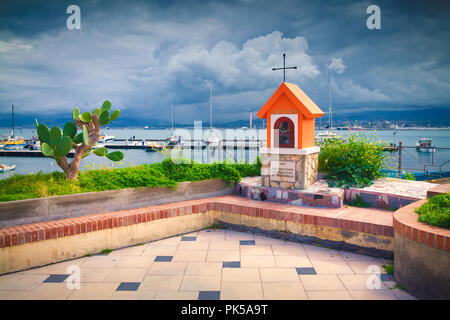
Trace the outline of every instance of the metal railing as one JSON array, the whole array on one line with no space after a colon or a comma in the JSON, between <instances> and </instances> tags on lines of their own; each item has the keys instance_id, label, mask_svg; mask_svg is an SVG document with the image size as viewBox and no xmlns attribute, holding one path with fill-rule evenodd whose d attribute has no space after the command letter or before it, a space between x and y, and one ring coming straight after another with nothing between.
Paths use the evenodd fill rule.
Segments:
<instances>
[{"instance_id":1,"label":"metal railing","mask_svg":"<svg viewBox=\"0 0 450 320\"><path fill-rule=\"evenodd\" d=\"M429 168L438 168L439 170L432 173L438 172L438 174L441 178L443 173L442 168L445 165L450 162L450 160L446 160L445 162L441 163L435 163L435 152L441 150L450 150L450 148L436 147L432 146L428 147L414 146L403 146L401 141L399 142L398 151L398 167L397 165L398 173L398 177L401 178L403 170L410 170L423 171L424 175L426 175ZM427 164L422 161L415 155L408 151L408 149L419 149L417 148L429 150L432 156L431 159L431 164ZM402 162L403 152L410 156L420 164L420 167L416 168L410 168L402 167Z\"/></svg>"}]
</instances>

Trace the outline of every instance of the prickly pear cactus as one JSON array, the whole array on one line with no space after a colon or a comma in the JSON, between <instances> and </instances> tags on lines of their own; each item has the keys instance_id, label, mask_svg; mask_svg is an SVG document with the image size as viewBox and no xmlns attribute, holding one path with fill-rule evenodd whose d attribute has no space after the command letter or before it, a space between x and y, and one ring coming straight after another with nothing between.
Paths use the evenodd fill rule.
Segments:
<instances>
[{"instance_id":1,"label":"prickly pear cactus","mask_svg":"<svg viewBox=\"0 0 450 320\"><path fill-rule=\"evenodd\" d=\"M120 116L120 110L116 110L111 113L110 110L112 106L110 101L106 100L100 109L96 108L92 113L88 112L80 113L80 109L76 108L72 111L73 122L68 122L64 125L63 130L55 126L50 129L44 124L39 124L36 119L36 124L38 136L41 143L41 151L46 156L54 158L57 163L65 172L68 179L77 179L80 160L92 153L100 157L104 156L113 161L121 161L125 155L119 151L109 153L105 147L94 149L93 148L100 137L100 126L108 124ZM67 156L73 148L75 152L74 157L71 163L68 162Z\"/></svg>"}]
</instances>

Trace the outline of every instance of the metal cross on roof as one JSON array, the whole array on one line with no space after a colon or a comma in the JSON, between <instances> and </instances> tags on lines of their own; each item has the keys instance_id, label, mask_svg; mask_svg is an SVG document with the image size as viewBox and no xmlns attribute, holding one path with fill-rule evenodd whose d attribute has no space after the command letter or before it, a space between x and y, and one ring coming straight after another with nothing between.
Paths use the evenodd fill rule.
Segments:
<instances>
[{"instance_id":1,"label":"metal cross on roof","mask_svg":"<svg viewBox=\"0 0 450 320\"><path fill-rule=\"evenodd\" d=\"M273 71L279 70L283 70L283 82L285 82L285 70L288 69L297 69L296 65L295 67L285 67L285 58L286 54L284 52L283 57L283 67L281 68L272 68Z\"/></svg>"}]
</instances>

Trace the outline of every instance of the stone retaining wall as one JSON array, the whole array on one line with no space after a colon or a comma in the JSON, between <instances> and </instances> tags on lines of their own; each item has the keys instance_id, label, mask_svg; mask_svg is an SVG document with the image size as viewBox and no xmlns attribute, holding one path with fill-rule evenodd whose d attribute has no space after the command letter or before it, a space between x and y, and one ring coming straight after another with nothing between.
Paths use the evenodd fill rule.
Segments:
<instances>
[{"instance_id":1,"label":"stone retaining wall","mask_svg":"<svg viewBox=\"0 0 450 320\"><path fill-rule=\"evenodd\" d=\"M346 219L344 215L333 214L327 218L320 209L302 209L290 206L278 207L268 203L258 202L232 196L215 198L201 199L121 211L91 215L0 229L0 274L12 272L79 257L88 254L95 254L104 249L116 249L202 229L218 221L222 221L236 227L249 228L253 231L258 230L269 235L278 236L282 233L290 240L311 243L373 255L391 258L393 247L392 226L380 223L355 221Z\"/></svg>"},{"instance_id":2,"label":"stone retaining wall","mask_svg":"<svg viewBox=\"0 0 450 320\"><path fill-rule=\"evenodd\" d=\"M92 214L130 209L173 202L203 198L232 194L234 189L221 180L213 179L215 180L207 180L191 182L180 182L175 190L166 187L125 189L58 196L5 202L0 202L0 228L46 221L76 217Z\"/></svg>"},{"instance_id":3,"label":"stone retaining wall","mask_svg":"<svg viewBox=\"0 0 450 320\"><path fill-rule=\"evenodd\" d=\"M449 230L436 227L417 221L418 215L414 212L415 208L419 207L427 200L421 200L400 209L394 213L394 280L412 294L417 297L423 299L450 299L450 232Z\"/></svg>"}]
</instances>

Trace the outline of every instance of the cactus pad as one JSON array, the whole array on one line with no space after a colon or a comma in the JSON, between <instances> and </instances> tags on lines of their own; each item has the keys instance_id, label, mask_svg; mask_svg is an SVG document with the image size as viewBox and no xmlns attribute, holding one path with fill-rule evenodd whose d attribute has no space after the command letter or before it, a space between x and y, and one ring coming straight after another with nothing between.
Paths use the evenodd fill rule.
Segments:
<instances>
[{"instance_id":1,"label":"cactus pad","mask_svg":"<svg viewBox=\"0 0 450 320\"><path fill-rule=\"evenodd\" d=\"M86 123L91 121L92 120L92 116L90 112L86 112L82 113L79 117L81 121L86 122Z\"/></svg>"},{"instance_id":2,"label":"cactus pad","mask_svg":"<svg viewBox=\"0 0 450 320\"><path fill-rule=\"evenodd\" d=\"M39 139L42 142L49 143L49 138L50 132L48 128L45 124L41 124L37 127L37 131Z\"/></svg>"},{"instance_id":3,"label":"cactus pad","mask_svg":"<svg viewBox=\"0 0 450 320\"><path fill-rule=\"evenodd\" d=\"M72 115L74 120L78 120L80 115L80 112L78 108L74 108L74 111L73 109Z\"/></svg>"},{"instance_id":4,"label":"cactus pad","mask_svg":"<svg viewBox=\"0 0 450 320\"><path fill-rule=\"evenodd\" d=\"M50 131L49 138L49 144L51 147L55 147L58 140L62 135L61 131L59 127L54 126Z\"/></svg>"},{"instance_id":5,"label":"cactus pad","mask_svg":"<svg viewBox=\"0 0 450 320\"><path fill-rule=\"evenodd\" d=\"M108 100L104 101L104 102L101 109L104 110L110 110L110 109L112 105L112 103Z\"/></svg>"},{"instance_id":6,"label":"cactus pad","mask_svg":"<svg viewBox=\"0 0 450 320\"><path fill-rule=\"evenodd\" d=\"M67 122L64 127L63 130L63 135L66 136L71 137L69 138L74 138L77 132L77 128L73 122Z\"/></svg>"},{"instance_id":7,"label":"cactus pad","mask_svg":"<svg viewBox=\"0 0 450 320\"><path fill-rule=\"evenodd\" d=\"M83 142L83 135L84 134L80 133L73 138L73 142L76 144L79 144Z\"/></svg>"},{"instance_id":8,"label":"cactus pad","mask_svg":"<svg viewBox=\"0 0 450 320\"><path fill-rule=\"evenodd\" d=\"M97 108L91 113L93 114L97 114L98 117L100 117L102 110L98 108Z\"/></svg>"},{"instance_id":9,"label":"cactus pad","mask_svg":"<svg viewBox=\"0 0 450 320\"><path fill-rule=\"evenodd\" d=\"M82 129L82 133L83 143L87 146L89 143L89 138L87 129L85 125L83 125Z\"/></svg>"},{"instance_id":10,"label":"cactus pad","mask_svg":"<svg viewBox=\"0 0 450 320\"><path fill-rule=\"evenodd\" d=\"M63 136L59 138L56 145L56 152L58 156L64 156L68 154L72 148L72 141L70 137L66 136Z\"/></svg>"},{"instance_id":11,"label":"cactus pad","mask_svg":"<svg viewBox=\"0 0 450 320\"><path fill-rule=\"evenodd\" d=\"M52 156L54 153L54 151L52 147L46 143L44 142L41 147L41 149L42 153L46 156Z\"/></svg>"},{"instance_id":12,"label":"cactus pad","mask_svg":"<svg viewBox=\"0 0 450 320\"><path fill-rule=\"evenodd\" d=\"M94 152L97 156L105 156L108 152L107 148L103 147L99 147L101 148L94 149L93 153Z\"/></svg>"},{"instance_id":13,"label":"cactus pad","mask_svg":"<svg viewBox=\"0 0 450 320\"><path fill-rule=\"evenodd\" d=\"M104 112L103 110L99 117L99 121L100 125L105 125L109 123L110 121L109 116L109 112L108 110L104 110Z\"/></svg>"},{"instance_id":14,"label":"cactus pad","mask_svg":"<svg viewBox=\"0 0 450 320\"><path fill-rule=\"evenodd\" d=\"M123 153L119 151L115 151L107 154L106 155L107 158L113 161L120 161L124 158L124 154Z\"/></svg>"},{"instance_id":15,"label":"cactus pad","mask_svg":"<svg viewBox=\"0 0 450 320\"><path fill-rule=\"evenodd\" d=\"M120 115L120 110L118 109L114 111L111 115L110 120L114 120L118 118Z\"/></svg>"}]
</instances>

